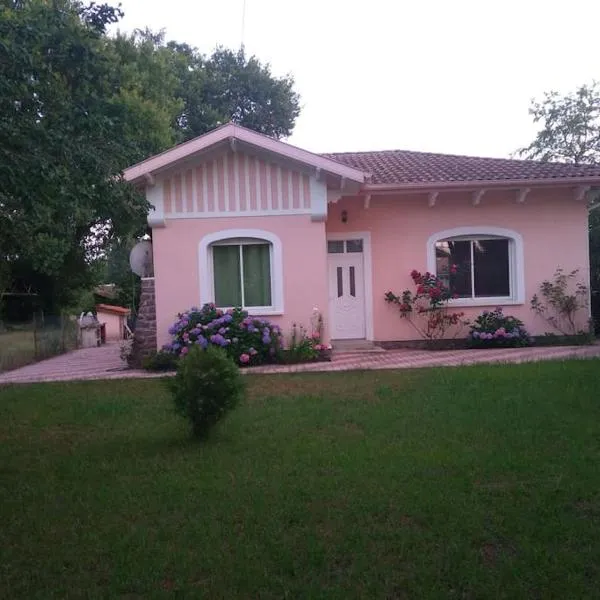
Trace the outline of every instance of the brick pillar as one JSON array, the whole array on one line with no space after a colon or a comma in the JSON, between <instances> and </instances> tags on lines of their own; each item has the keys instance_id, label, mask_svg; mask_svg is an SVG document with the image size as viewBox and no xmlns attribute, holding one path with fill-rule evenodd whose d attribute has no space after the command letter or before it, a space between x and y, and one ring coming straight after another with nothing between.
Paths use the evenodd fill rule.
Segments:
<instances>
[{"instance_id":1,"label":"brick pillar","mask_svg":"<svg viewBox=\"0 0 600 600\"><path fill-rule=\"evenodd\" d=\"M156 352L157 346L156 310L155 295L155 282L154 277L149 277L141 279L141 287L140 304L134 334L133 349L129 363L130 367L140 368L144 357L148 356Z\"/></svg>"}]
</instances>

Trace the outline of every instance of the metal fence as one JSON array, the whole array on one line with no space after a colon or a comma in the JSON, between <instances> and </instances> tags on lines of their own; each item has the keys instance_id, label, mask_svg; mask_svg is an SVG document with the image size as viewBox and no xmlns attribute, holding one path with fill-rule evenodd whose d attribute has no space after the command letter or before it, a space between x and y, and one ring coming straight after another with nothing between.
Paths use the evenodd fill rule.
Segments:
<instances>
[{"instance_id":1,"label":"metal fence","mask_svg":"<svg viewBox=\"0 0 600 600\"><path fill-rule=\"evenodd\" d=\"M76 349L78 347L79 329L76 317L64 315L39 317L29 322L23 323L14 323L0 322L0 372L15 368Z\"/></svg>"}]
</instances>

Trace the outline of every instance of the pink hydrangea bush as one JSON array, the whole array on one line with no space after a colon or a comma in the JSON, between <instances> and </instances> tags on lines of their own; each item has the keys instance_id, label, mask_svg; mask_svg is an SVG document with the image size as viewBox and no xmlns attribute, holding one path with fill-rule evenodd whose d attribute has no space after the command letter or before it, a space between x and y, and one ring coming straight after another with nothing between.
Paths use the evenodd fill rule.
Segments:
<instances>
[{"instance_id":1,"label":"pink hydrangea bush","mask_svg":"<svg viewBox=\"0 0 600 600\"><path fill-rule=\"evenodd\" d=\"M504 315L502 307L498 307L493 311L485 311L472 323L469 335L469 346L477 348L506 347L521 347L531 345L532 339L526 330L522 321L510 315Z\"/></svg>"},{"instance_id":2,"label":"pink hydrangea bush","mask_svg":"<svg viewBox=\"0 0 600 600\"><path fill-rule=\"evenodd\" d=\"M221 347L240 366L251 366L277 361L282 345L282 336L280 328L264 319L250 316L247 311L238 308L225 311L216 308L214 304L207 304L200 308L194 307L187 311L179 314L176 321L168 330L172 338L171 342L165 345L162 350L178 356L185 356L193 346L199 346L204 349L211 345Z\"/></svg>"}]
</instances>

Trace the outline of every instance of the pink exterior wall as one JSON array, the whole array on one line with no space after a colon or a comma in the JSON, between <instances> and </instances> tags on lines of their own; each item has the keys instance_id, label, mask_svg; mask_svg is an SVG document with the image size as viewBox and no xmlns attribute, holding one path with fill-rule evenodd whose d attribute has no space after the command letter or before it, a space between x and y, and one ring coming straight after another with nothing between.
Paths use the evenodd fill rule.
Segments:
<instances>
[{"instance_id":1,"label":"pink exterior wall","mask_svg":"<svg viewBox=\"0 0 600 600\"><path fill-rule=\"evenodd\" d=\"M154 228L153 233L153 245L156 294L157 342L159 347L169 341L168 329L175 319L176 314L200 303L199 250L200 241L206 235L229 229L260 229L277 235L282 243L284 282L283 298L284 316L263 316L280 325L287 333L294 322L309 326L313 306L318 306L324 313L327 309L327 256L325 250L325 224L312 222L309 215L262 216L242 217L233 216L198 219L169 219L165 228ZM294 194L289 198L294 201Z\"/></svg>"},{"instance_id":2,"label":"pink exterior wall","mask_svg":"<svg viewBox=\"0 0 600 600\"><path fill-rule=\"evenodd\" d=\"M106 324L106 338L111 341L123 339L123 331L124 317L114 314L98 310L97 314L98 322Z\"/></svg>"},{"instance_id":3,"label":"pink exterior wall","mask_svg":"<svg viewBox=\"0 0 600 600\"><path fill-rule=\"evenodd\" d=\"M493 227L513 230L522 236L525 280L524 303L508 306L504 311L523 320L531 333L538 335L553 329L530 310L529 302L542 280L551 278L558 265L568 271L579 267L582 282L589 283L589 264L587 242L587 209L584 202L575 202L573 190L568 188L532 190L524 203L516 203L516 191L487 191L478 206L473 206L471 192L441 192L434 207L429 207L427 194L371 197L369 209L364 209L364 197L346 197L329 206L327 223L312 222L309 214L295 214L310 206L310 188L307 176L238 154L229 154L228 158L193 166L168 179L164 192L166 227L153 229L154 264L156 283L157 335L159 347L170 339L167 332L177 313L200 303L199 244L204 236L230 229L261 229L277 235L282 243L284 283L283 295L284 315L265 316L288 332L294 322L308 327L313 306L318 306L328 324L328 292L326 234L370 232L373 299L373 338L377 341L411 340L419 337L406 321L400 318L396 308L385 303L384 294L389 290L396 292L414 288L409 276L411 269L427 270L427 239L439 231L461 227ZM487 307L459 307L471 321ZM589 313L581 313L579 326L585 329ZM347 223L340 222L342 210L347 211ZM279 214L256 214L261 211ZM222 211L232 213L217 216Z\"/></svg>"},{"instance_id":4,"label":"pink exterior wall","mask_svg":"<svg viewBox=\"0 0 600 600\"><path fill-rule=\"evenodd\" d=\"M587 208L584 202L575 202L571 188L541 191L532 190L523 204L515 203L515 192L486 192L478 206L472 206L470 193L440 193L435 207L428 207L427 195L385 197L373 196L369 208L365 210L363 198L343 198L336 204L330 205L326 228L328 233L371 231L373 286L373 323L375 340L386 341L417 339L418 337L408 323L400 318L395 307L385 303L384 294L389 290L399 293L407 288L414 289L409 273L412 269L427 270L426 243L429 237L439 231L456 227L477 226L499 227L514 230L522 235L524 251L525 295L524 304L507 307L504 312L522 319L532 334L542 334L553 329L533 313L529 306L530 298L537 292L541 281L551 277L558 265L568 271L579 268L582 281L587 284L589 280L589 262L587 244ZM483 311L484 307L456 309L465 312L468 319L472 319ZM580 314L580 327L585 328L589 314ZM341 223L341 210L347 210L347 223Z\"/></svg>"}]
</instances>

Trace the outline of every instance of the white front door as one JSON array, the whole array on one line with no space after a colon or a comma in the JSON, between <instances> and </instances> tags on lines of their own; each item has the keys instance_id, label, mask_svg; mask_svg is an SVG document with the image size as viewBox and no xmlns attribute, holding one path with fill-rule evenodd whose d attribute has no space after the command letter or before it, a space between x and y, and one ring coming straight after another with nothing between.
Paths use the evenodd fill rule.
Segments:
<instances>
[{"instance_id":1,"label":"white front door","mask_svg":"<svg viewBox=\"0 0 600 600\"><path fill-rule=\"evenodd\" d=\"M366 335L365 324L365 296L363 251L362 240L328 240L329 303L330 327L330 335L332 339L364 339Z\"/></svg>"}]
</instances>

